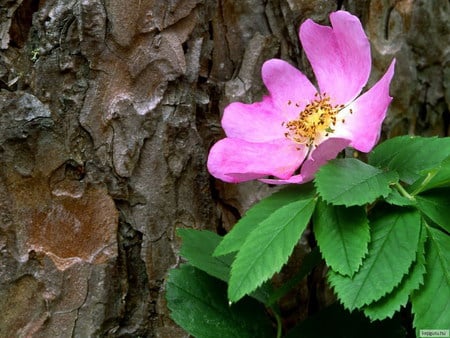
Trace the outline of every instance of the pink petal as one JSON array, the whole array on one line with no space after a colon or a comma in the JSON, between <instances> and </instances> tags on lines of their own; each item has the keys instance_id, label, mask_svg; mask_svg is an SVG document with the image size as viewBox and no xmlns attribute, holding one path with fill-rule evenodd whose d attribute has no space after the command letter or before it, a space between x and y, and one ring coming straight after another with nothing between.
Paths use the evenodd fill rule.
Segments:
<instances>
[{"instance_id":1,"label":"pink petal","mask_svg":"<svg viewBox=\"0 0 450 338\"><path fill-rule=\"evenodd\" d=\"M305 182L309 181L313 179L315 174L319 169L323 165L328 161L332 159L336 158L336 156L350 144L350 140L341 138L336 138L327 138L314 149L311 153L309 157L303 164L301 170L301 174L303 177Z\"/></svg>"},{"instance_id":2,"label":"pink petal","mask_svg":"<svg viewBox=\"0 0 450 338\"><path fill-rule=\"evenodd\" d=\"M336 128L336 132L334 136L340 135L340 128L346 134L350 134L351 142L351 146L360 151L365 152L371 151L379 139L382 123L386 115L387 110L392 98L389 94L389 86L394 74L395 60L393 60L389 68L383 76L373 87L358 98L347 107L348 112L351 108L353 113L345 115L345 123Z\"/></svg>"},{"instance_id":3,"label":"pink petal","mask_svg":"<svg viewBox=\"0 0 450 338\"><path fill-rule=\"evenodd\" d=\"M305 183L304 179L302 175L293 175L288 179L284 180L280 179L260 179L258 180L264 183L276 185L296 184L298 184Z\"/></svg>"},{"instance_id":4,"label":"pink petal","mask_svg":"<svg viewBox=\"0 0 450 338\"><path fill-rule=\"evenodd\" d=\"M260 179L259 181L269 184L274 184L278 185L287 184L301 184L312 180L320 167L330 160L336 158L336 156L350 144L349 140L338 138L330 138L326 139L314 149L307 160L303 163L300 175L294 175L287 179Z\"/></svg>"},{"instance_id":5,"label":"pink petal","mask_svg":"<svg viewBox=\"0 0 450 338\"><path fill-rule=\"evenodd\" d=\"M345 104L353 100L360 92L367 82L371 68L371 62L370 45L367 37L358 18L345 11L337 11L330 15L331 27L319 25L309 19L301 25L299 34L302 45L315 73L321 93L328 93L332 99L334 104Z\"/></svg>"},{"instance_id":6,"label":"pink petal","mask_svg":"<svg viewBox=\"0 0 450 338\"><path fill-rule=\"evenodd\" d=\"M317 92L317 90L303 73L285 61L278 59L270 59L263 64L262 71L262 77L265 84L270 93L274 105L280 110L279 113L288 121L297 118L299 114L304 108L314 97Z\"/></svg>"},{"instance_id":7,"label":"pink petal","mask_svg":"<svg viewBox=\"0 0 450 338\"><path fill-rule=\"evenodd\" d=\"M289 178L302 163L307 153L305 146L298 149L298 145L286 139L277 142L267 143L252 143L237 139L226 138L217 142L210 151L207 166L210 173L215 177L227 182L235 183L262 178L266 176L271 175L285 179Z\"/></svg>"},{"instance_id":8,"label":"pink petal","mask_svg":"<svg viewBox=\"0 0 450 338\"><path fill-rule=\"evenodd\" d=\"M258 102L251 104L247 104L236 102L229 104L224 110L222 121L222 126L227 136L231 138L237 138L251 142L263 142L285 138L284 133L288 130L281 124L284 120L278 110L274 108L270 97L265 97L262 102Z\"/></svg>"}]
</instances>

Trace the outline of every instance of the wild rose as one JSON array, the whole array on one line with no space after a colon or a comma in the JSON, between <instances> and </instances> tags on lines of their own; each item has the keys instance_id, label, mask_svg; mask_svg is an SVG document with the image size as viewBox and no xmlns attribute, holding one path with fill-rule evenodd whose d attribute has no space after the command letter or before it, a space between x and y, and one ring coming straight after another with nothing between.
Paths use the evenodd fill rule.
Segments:
<instances>
[{"instance_id":1,"label":"wild rose","mask_svg":"<svg viewBox=\"0 0 450 338\"><path fill-rule=\"evenodd\" d=\"M272 59L265 62L262 68L262 79L270 94L259 102L248 104L233 102L225 108L221 124L227 136L215 144L210 151L207 166L212 175L226 182L234 183L257 179L271 184L302 183L313 179L318 168L348 146L363 152L369 152L378 141L382 124L388 107L392 99L389 95L389 86L394 73L395 60L393 60L386 73L371 89L359 96L369 77L371 69L371 55L369 41L358 18L345 11L338 11L329 15L332 27L319 25L309 19L301 25L299 33L300 40L316 77L319 89L315 88L305 75L285 61L278 59Z\"/></svg>"}]
</instances>

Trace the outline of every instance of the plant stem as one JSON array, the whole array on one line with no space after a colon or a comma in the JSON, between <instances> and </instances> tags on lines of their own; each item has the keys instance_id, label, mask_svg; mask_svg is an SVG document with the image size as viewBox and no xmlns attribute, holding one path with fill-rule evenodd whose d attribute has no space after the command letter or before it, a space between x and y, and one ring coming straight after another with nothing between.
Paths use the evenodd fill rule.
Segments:
<instances>
[{"instance_id":1,"label":"plant stem","mask_svg":"<svg viewBox=\"0 0 450 338\"><path fill-rule=\"evenodd\" d=\"M399 191L402 196L410 200L415 200L414 196L409 194L403 187L400 183L396 182L395 185L396 189Z\"/></svg>"},{"instance_id":2,"label":"plant stem","mask_svg":"<svg viewBox=\"0 0 450 338\"><path fill-rule=\"evenodd\" d=\"M433 172L434 173L429 172L426 177L422 182L418 188L412 192L413 197L414 196L421 192L422 192L423 188L430 182L432 178L436 175L437 171Z\"/></svg>"},{"instance_id":3,"label":"plant stem","mask_svg":"<svg viewBox=\"0 0 450 338\"><path fill-rule=\"evenodd\" d=\"M276 337L279 338L281 338L282 334L282 323L281 318L277 311L273 309L273 312L276 319L277 325L277 333Z\"/></svg>"}]
</instances>

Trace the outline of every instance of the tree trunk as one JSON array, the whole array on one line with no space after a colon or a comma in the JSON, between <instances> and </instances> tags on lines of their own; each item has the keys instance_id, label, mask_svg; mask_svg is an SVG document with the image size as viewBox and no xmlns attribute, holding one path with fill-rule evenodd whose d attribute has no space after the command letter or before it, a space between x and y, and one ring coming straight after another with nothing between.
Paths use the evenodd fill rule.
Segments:
<instances>
[{"instance_id":1,"label":"tree trunk","mask_svg":"<svg viewBox=\"0 0 450 338\"><path fill-rule=\"evenodd\" d=\"M450 116L450 56L448 52L450 8L447 0L300 1L296 0L0 0L0 159L0 250L0 337L181 337L187 335L171 321L164 301L164 283L168 269L177 265L179 243L174 230L180 226L226 232L251 204L271 192L271 188L256 182L234 185L212 180L205 167L208 150L212 143L223 136L219 122L222 108L231 101L251 102L260 99L265 91L260 76L261 65L267 59L277 57L290 61L313 78L297 37L298 26L307 18L326 24L329 13L339 8L348 10L360 17L371 40L374 59L371 84L380 77L393 57L397 58L396 74L390 91L395 98L385 124L384 138L402 134L448 135ZM316 289L326 295L325 287L308 283L292 309L313 301L324 302ZM306 244L300 244L300 251L308 249Z\"/></svg>"}]
</instances>

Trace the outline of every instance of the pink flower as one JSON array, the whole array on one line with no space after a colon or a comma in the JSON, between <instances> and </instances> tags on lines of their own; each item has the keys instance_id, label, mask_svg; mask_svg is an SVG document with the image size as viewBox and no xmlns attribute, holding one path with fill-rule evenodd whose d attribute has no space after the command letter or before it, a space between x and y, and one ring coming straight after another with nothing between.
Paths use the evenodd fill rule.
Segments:
<instances>
[{"instance_id":1,"label":"pink flower","mask_svg":"<svg viewBox=\"0 0 450 338\"><path fill-rule=\"evenodd\" d=\"M319 90L298 70L283 60L273 59L266 61L262 68L262 78L270 94L260 101L252 104L233 102L225 108L221 124L227 136L215 144L210 151L208 161L208 169L212 175L226 182L234 183L257 179L270 184L301 183L312 180L318 168L348 146L363 152L369 152L375 145L379 138L381 126L392 98L389 94L389 86L394 73L395 60L393 60L386 73L371 89L359 96L369 77L371 69L371 55L369 41L358 18L345 11L338 11L329 15L332 27L319 25L309 19L301 25L299 34L302 45L315 73Z\"/></svg>"}]
</instances>

